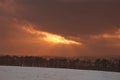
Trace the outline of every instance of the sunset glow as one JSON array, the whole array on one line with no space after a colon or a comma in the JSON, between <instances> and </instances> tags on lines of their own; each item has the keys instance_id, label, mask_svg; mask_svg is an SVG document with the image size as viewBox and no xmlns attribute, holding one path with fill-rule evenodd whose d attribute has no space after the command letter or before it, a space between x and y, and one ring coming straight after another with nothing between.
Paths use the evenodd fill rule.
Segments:
<instances>
[{"instance_id":1,"label":"sunset glow","mask_svg":"<svg viewBox=\"0 0 120 80\"><path fill-rule=\"evenodd\" d=\"M54 56L69 57L90 56L114 56L118 55L120 56L120 6L120 0L29 0L0 0L0 55L19 55L28 56L26 55L35 56Z\"/></svg>"},{"instance_id":2,"label":"sunset glow","mask_svg":"<svg viewBox=\"0 0 120 80\"><path fill-rule=\"evenodd\" d=\"M119 29L113 33L102 33L104 34L96 35L92 36L92 38L97 39L120 39L120 29Z\"/></svg>"},{"instance_id":3,"label":"sunset glow","mask_svg":"<svg viewBox=\"0 0 120 80\"><path fill-rule=\"evenodd\" d=\"M82 43L72 40L66 39L65 37L55 34L50 33L48 32L37 30L30 26L31 27L27 26L29 27L24 26L23 28L22 26L22 29L32 34L36 35L41 38L42 35L42 39L45 41L50 42L48 43L61 44L71 44L78 45L82 45Z\"/></svg>"}]
</instances>

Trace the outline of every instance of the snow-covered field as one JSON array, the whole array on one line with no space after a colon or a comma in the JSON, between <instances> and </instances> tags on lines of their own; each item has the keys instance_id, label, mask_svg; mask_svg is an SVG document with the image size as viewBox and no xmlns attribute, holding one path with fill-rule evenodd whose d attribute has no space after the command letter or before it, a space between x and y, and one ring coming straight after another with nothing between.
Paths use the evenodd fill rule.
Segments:
<instances>
[{"instance_id":1,"label":"snow-covered field","mask_svg":"<svg viewBox=\"0 0 120 80\"><path fill-rule=\"evenodd\" d=\"M20 67L4 66L0 66L0 80L120 80L120 73L112 72L95 71L81 70L63 69L59 69L49 68L42 68L26 67Z\"/></svg>"}]
</instances>

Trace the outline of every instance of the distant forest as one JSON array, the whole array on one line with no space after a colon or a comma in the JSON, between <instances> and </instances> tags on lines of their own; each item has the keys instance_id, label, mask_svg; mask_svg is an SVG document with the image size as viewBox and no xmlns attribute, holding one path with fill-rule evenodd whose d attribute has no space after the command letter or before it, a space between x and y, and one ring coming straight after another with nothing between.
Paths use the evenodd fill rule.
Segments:
<instances>
[{"instance_id":1,"label":"distant forest","mask_svg":"<svg viewBox=\"0 0 120 80\"><path fill-rule=\"evenodd\" d=\"M4 56L0 56L0 65L13 66L22 66L37 67L42 67L57 68L63 68L74 69L89 70L94 70L107 71L111 71L120 72L120 58L62 58L58 57L60 58L52 57L41 57L25 56L14 56L6 55Z\"/></svg>"}]
</instances>

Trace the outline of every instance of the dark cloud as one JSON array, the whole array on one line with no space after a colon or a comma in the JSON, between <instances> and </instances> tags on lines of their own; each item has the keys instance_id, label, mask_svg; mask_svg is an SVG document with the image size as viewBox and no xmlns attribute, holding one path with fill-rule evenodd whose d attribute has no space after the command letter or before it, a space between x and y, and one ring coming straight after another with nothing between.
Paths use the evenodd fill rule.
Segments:
<instances>
[{"instance_id":1,"label":"dark cloud","mask_svg":"<svg viewBox=\"0 0 120 80\"><path fill-rule=\"evenodd\" d=\"M116 2L117 1L118 2L120 0L113 0L115 1L111 0L58 0L56 1L68 2Z\"/></svg>"},{"instance_id":2,"label":"dark cloud","mask_svg":"<svg viewBox=\"0 0 120 80\"><path fill-rule=\"evenodd\" d=\"M42 25L40 27L40 29L51 32L60 34L69 35L88 34L92 34L101 33L105 31L108 31L115 28L115 27L119 27L120 23L120 12L119 7L120 9L119 1L111 1L105 2L103 1L99 2L99 0L98 1L87 2L69 3L62 3L56 0L34 0L36 1L30 0L21 0L17 2L18 6L18 13L16 16L21 19L28 21L29 21L38 25Z\"/></svg>"},{"instance_id":3,"label":"dark cloud","mask_svg":"<svg viewBox=\"0 0 120 80\"><path fill-rule=\"evenodd\" d=\"M76 36L81 38L79 39L84 43L84 47L71 47L74 48L74 52L70 54L73 55L98 55L102 53L111 54L119 54L120 51L119 46L113 45L114 44L120 43L120 42L115 40L111 41L107 40L98 40L90 39L90 35L102 34L103 33L115 31L118 28L120 28L120 1L118 0L0 0L0 42L2 42L2 45L0 45L0 53L5 53L5 52L9 53L12 49L13 52L22 52L22 51L27 53L31 51L31 55L34 52L38 53L43 51L39 51L39 47L42 50L46 46L48 45L43 46L43 45L38 46L34 45L39 43L37 43L23 42L25 38L26 40L30 40L30 35L24 35L27 34L19 30L22 24L33 24L37 27L35 28L38 29L49 32L58 34L63 35L68 37L69 36L76 38ZM58 54L62 55L61 52L69 52L69 48L67 51L61 47L56 47L58 48L54 50L56 51L47 52L56 54L56 52L60 52ZM13 44L15 40L15 44L13 46ZM68 53L65 54L68 55Z\"/></svg>"}]
</instances>

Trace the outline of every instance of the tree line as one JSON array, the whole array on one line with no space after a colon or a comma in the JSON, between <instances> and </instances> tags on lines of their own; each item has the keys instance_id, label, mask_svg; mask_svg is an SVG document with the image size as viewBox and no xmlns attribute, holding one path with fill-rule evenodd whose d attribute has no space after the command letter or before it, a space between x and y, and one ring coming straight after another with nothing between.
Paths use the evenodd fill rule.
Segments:
<instances>
[{"instance_id":1,"label":"tree line","mask_svg":"<svg viewBox=\"0 0 120 80\"><path fill-rule=\"evenodd\" d=\"M92 59L88 58L61 58L51 57L53 58L49 57L42 57L26 56L13 56L7 55L5 56L0 56L0 65L17 66L23 66L38 67L42 67L57 68L62 68L75 69L94 70L110 71L115 71L120 72L120 58L90 58Z\"/></svg>"}]
</instances>

